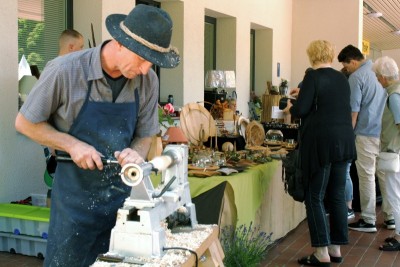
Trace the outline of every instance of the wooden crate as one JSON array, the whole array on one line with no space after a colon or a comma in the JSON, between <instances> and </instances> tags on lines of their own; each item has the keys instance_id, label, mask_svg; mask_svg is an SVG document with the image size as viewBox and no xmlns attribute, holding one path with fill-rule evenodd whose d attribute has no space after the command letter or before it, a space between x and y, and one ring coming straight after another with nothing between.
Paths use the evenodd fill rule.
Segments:
<instances>
[{"instance_id":1,"label":"wooden crate","mask_svg":"<svg viewBox=\"0 0 400 267\"><path fill-rule=\"evenodd\" d=\"M200 247L196 251L197 255L203 259L198 263L198 267L223 267L224 265L223 263L224 253L218 238L218 227L216 226L213 231L206 240L204 240ZM191 255L188 259L181 267L191 267L196 266L195 256Z\"/></svg>"}]
</instances>

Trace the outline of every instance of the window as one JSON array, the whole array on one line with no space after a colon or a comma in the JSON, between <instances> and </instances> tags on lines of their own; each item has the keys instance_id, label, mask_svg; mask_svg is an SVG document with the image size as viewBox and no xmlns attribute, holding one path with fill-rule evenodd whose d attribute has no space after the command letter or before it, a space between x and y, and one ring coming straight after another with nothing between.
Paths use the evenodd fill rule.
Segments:
<instances>
[{"instance_id":1,"label":"window","mask_svg":"<svg viewBox=\"0 0 400 267\"><path fill-rule=\"evenodd\" d=\"M255 91L255 30L251 29L250 32L250 87L251 91Z\"/></svg>"},{"instance_id":2,"label":"window","mask_svg":"<svg viewBox=\"0 0 400 267\"><path fill-rule=\"evenodd\" d=\"M205 22L204 43L204 74L209 70L215 70L216 66L216 25L217 21L216 18L205 16Z\"/></svg>"},{"instance_id":3,"label":"window","mask_svg":"<svg viewBox=\"0 0 400 267\"><path fill-rule=\"evenodd\" d=\"M18 0L18 57L20 61L23 55L24 55L30 65L36 65L40 71L42 71L47 62L57 56L59 46L58 41L60 33L67 28L72 28L72 0Z\"/></svg>"},{"instance_id":4,"label":"window","mask_svg":"<svg viewBox=\"0 0 400 267\"><path fill-rule=\"evenodd\" d=\"M151 0L136 0L136 5L142 4L152 6L159 8L160 8L161 5L160 2L155 1ZM155 72L157 76L158 77L160 82L159 87L159 97L158 101L159 103L161 102L160 97L160 89L161 85L160 72L160 67L154 64L153 63L152 68Z\"/></svg>"}]
</instances>

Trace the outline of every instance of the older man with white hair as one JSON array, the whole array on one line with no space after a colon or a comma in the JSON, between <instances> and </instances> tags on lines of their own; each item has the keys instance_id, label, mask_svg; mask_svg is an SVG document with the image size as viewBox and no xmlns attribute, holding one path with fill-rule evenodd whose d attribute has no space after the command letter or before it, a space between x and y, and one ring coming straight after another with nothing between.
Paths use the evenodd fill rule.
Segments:
<instances>
[{"instance_id":1,"label":"older man with white hair","mask_svg":"<svg viewBox=\"0 0 400 267\"><path fill-rule=\"evenodd\" d=\"M376 60L373 66L373 69L379 81L386 90L388 94L382 118L381 143L381 151L386 152L391 152L400 153L400 89L399 70L397 64L392 58L385 56ZM390 172L386 171L385 178L387 198L392 207L396 228L394 237L385 238L385 243L380 246L379 249L385 251L400 251L400 243L397 238L400 234L400 172Z\"/></svg>"}]
</instances>

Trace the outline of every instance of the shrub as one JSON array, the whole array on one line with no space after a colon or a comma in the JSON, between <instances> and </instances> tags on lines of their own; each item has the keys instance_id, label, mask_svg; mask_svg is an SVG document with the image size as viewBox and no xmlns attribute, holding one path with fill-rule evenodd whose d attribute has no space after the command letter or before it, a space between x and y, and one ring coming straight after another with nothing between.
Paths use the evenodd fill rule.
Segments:
<instances>
[{"instance_id":1,"label":"shrub","mask_svg":"<svg viewBox=\"0 0 400 267\"><path fill-rule=\"evenodd\" d=\"M232 226L227 226L222 229L220 239L225 254L224 263L226 267L256 267L264 259L267 248L272 242L271 238L272 234L271 232L268 236L265 232L260 231L260 227L254 227L251 222L248 227L242 225L236 228Z\"/></svg>"}]
</instances>

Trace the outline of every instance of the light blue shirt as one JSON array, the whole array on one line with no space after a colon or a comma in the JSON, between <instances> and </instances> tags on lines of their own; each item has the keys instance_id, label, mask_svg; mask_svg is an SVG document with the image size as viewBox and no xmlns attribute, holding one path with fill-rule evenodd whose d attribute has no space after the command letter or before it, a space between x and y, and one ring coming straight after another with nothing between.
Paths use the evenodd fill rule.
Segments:
<instances>
[{"instance_id":1,"label":"light blue shirt","mask_svg":"<svg viewBox=\"0 0 400 267\"><path fill-rule=\"evenodd\" d=\"M354 131L356 135L380 138L381 129L381 121L387 95L386 92L378 81L375 74L372 70L372 64L371 60L366 60L355 72L350 75L349 80L351 91L350 103L352 112L358 112L358 116Z\"/></svg>"},{"instance_id":2,"label":"light blue shirt","mask_svg":"<svg viewBox=\"0 0 400 267\"><path fill-rule=\"evenodd\" d=\"M389 101L389 108L392 113L394 118L395 124L400 124L400 105L398 105L400 102L400 94L395 93L391 95L390 94Z\"/></svg>"}]
</instances>

